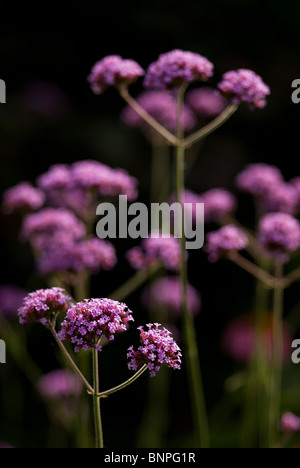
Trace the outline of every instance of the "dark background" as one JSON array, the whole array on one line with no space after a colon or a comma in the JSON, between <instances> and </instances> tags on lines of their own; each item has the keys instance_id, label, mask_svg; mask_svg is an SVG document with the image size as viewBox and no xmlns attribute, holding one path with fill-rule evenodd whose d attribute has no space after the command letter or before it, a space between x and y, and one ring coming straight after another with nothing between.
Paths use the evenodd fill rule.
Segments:
<instances>
[{"instance_id":1,"label":"dark background","mask_svg":"<svg viewBox=\"0 0 300 468\"><path fill-rule=\"evenodd\" d=\"M106 55L115 54L134 59L145 69L161 53L177 48L194 51L209 58L215 65L215 75L211 84L217 84L223 73L230 69L249 68L257 72L272 89L266 109L253 111L243 108L220 130L205 141L194 169L187 178L187 187L199 192L219 185L235 191L234 177L248 163L261 161L278 165L288 179L300 174L298 159L299 121L300 107L291 102L291 82L300 76L299 1L278 2L257 0L181 1L82 2L18 3L0 0L0 78L5 80L7 87L7 105L0 105L0 193L23 180L34 182L39 174L46 171L50 165L84 159L98 159L110 165L123 167L139 179L141 200L146 199L149 187L150 149L142 135L126 128L119 120L119 114L124 105L115 91L111 90L99 98L92 93L86 79L93 64ZM222 393L223 382L235 368L222 354L219 349L219 333L230 318L248 311L252 296L252 280L233 266L225 263L215 266L208 265L202 252L196 252L190 262L190 281L200 290L203 300L202 317L197 321L209 409L213 407ZM13 282L29 290L43 284L36 274L29 250L18 242L18 219L1 216L1 262L0 279L2 283ZM34 111L23 95L28 82L52 82L64 92L63 104L49 115ZM128 407L122 395L113 413L113 418L122 409L121 428L110 427L111 436L115 431L122 445L133 444L133 433L122 434L122 422L131 416L133 401L137 406L137 414L142 407L142 385L130 397ZM103 294L109 292L131 273L122 256L129 244L119 243L120 266L101 280ZM181 383L180 394L172 395L179 414L174 416L174 426L182 425L188 434L190 426L184 394L185 386ZM239 218L250 225L252 219L252 207L247 200L241 199ZM45 368L51 367L50 351L45 344ZM143 88L140 80L131 89L135 95ZM139 294L131 298L131 306L139 307ZM22 445L20 429L16 429L15 439ZM291 306L297 300L294 293L289 299ZM36 430L28 423L29 430L37 437ZM171 431L173 445L178 434ZM184 379L175 376L177 385ZM43 444L42 437L36 444ZM23 387L29 393L26 382Z\"/></svg>"}]
</instances>

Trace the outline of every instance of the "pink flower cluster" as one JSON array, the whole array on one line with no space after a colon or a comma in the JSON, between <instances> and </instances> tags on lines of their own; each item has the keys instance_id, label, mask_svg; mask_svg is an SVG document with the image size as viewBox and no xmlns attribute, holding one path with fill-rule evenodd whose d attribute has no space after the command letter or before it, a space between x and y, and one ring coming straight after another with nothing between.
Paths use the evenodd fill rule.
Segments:
<instances>
[{"instance_id":1,"label":"pink flower cluster","mask_svg":"<svg viewBox=\"0 0 300 468\"><path fill-rule=\"evenodd\" d=\"M99 342L102 336L109 340L113 340L116 333L126 330L128 322L133 320L132 313L125 304L110 299L102 298L100 299L91 299L80 302L70 307L62 324L62 328L57 337L63 341L69 341L75 345L75 352L79 352L81 349L86 350L90 348L94 348L101 352L102 347Z\"/></svg>"},{"instance_id":2,"label":"pink flower cluster","mask_svg":"<svg viewBox=\"0 0 300 468\"><path fill-rule=\"evenodd\" d=\"M207 243L205 249L208 254L209 261L213 262L217 261L225 255L231 252L242 250L247 246L248 242L248 238L243 230L233 225L228 225L223 227L217 231L209 233L207 236Z\"/></svg>"},{"instance_id":3,"label":"pink flower cluster","mask_svg":"<svg viewBox=\"0 0 300 468\"><path fill-rule=\"evenodd\" d=\"M42 207L45 201L45 197L44 193L40 190L33 187L29 182L23 182L11 188L6 191L3 196L3 204L2 206L5 213L9 214L15 211L35 211Z\"/></svg>"},{"instance_id":4,"label":"pink flower cluster","mask_svg":"<svg viewBox=\"0 0 300 468\"><path fill-rule=\"evenodd\" d=\"M170 332L165 328L158 328L162 326L157 323L153 324L147 324L148 331L144 331L143 327L139 327L141 346L135 351L132 345L128 350L128 354L127 356L130 360L128 364L129 369L137 371L142 365L147 364L147 366L150 371L150 376L153 378L160 369L161 365L165 364L174 369L180 369L181 359L182 354L177 344L172 337Z\"/></svg>"},{"instance_id":5,"label":"pink flower cluster","mask_svg":"<svg viewBox=\"0 0 300 468\"><path fill-rule=\"evenodd\" d=\"M42 289L28 294L24 299L22 307L18 311L19 319L21 324L33 322L40 322L45 325L55 319L58 314L66 312L69 308L72 302L72 298L68 296L64 290L60 288L55 287L50 289Z\"/></svg>"},{"instance_id":6,"label":"pink flower cluster","mask_svg":"<svg viewBox=\"0 0 300 468\"><path fill-rule=\"evenodd\" d=\"M127 252L127 258L132 267L137 270L146 268L155 262L160 262L169 270L174 271L178 271L180 266L180 245L178 240L171 236L163 238L161 234L158 234L159 238L153 234L142 241L141 247L135 247Z\"/></svg>"},{"instance_id":7,"label":"pink flower cluster","mask_svg":"<svg viewBox=\"0 0 300 468\"><path fill-rule=\"evenodd\" d=\"M138 78L144 74L144 70L134 61L130 59L124 59L117 55L112 55L104 58L95 64L88 78L88 80L91 85L93 91L97 94L101 94L109 87L120 87L124 86L126 87L135 82Z\"/></svg>"}]
</instances>

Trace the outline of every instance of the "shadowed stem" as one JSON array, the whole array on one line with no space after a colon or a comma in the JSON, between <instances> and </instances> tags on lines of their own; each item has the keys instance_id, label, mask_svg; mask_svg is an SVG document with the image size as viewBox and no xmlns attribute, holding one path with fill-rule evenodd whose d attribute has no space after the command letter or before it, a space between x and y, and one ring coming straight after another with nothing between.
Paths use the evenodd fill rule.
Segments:
<instances>
[{"instance_id":1,"label":"shadowed stem","mask_svg":"<svg viewBox=\"0 0 300 468\"><path fill-rule=\"evenodd\" d=\"M134 111L146 122L164 138L167 142L173 146L175 146L179 143L176 137L163 126L146 111L129 93L127 88L121 87L119 90L121 96Z\"/></svg>"},{"instance_id":2,"label":"shadowed stem","mask_svg":"<svg viewBox=\"0 0 300 468\"><path fill-rule=\"evenodd\" d=\"M52 334L58 346L62 352L66 360L70 365L74 371L80 378L85 386L89 392L93 394L94 390L77 366L67 350L59 338L57 338L57 333L53 324L48 324L48 328Z\"/></svg>"},{"instance_id":3,"label":"shadowed stem","mask_svg":"<svg viewBox=\"0 0 300 468\"><path fill-rule=\"evenodd\" d=\"M236 252L231 252L227 255L229 260L236 264L256 278L260 280L264 283L270 288L274 288L276 282L276 278L272 276L268 273Z\"/></svg>"},{"instance_id":4,"label":"shadowed stem","mask_svg":"<svg viewBox=\"0 0 300 468\"><path fill-rule=\"evenodd\" d=\"M98 351L95 349L92 350L93 358L93 384L94 388L93 399L94 419L95 429L95 444L96 448L104 448L102 422L101 415L100 398L98 397L99 391L99 372L98 355Z\"/></svg>"},{"instance_id":5,"label":"shadowed stem","mask_svg":"<svg viewBox=\"0 0 300 468\"><path fill-rule=\"evenodd\" d=\"M196 335L193 319L188 309L187 294L187 264L185 242L186 242L184 230L184 219L182 219L182 223L179 230L181 232L180 245L180 275L183 316L184 333L186 348L186 358L190 392L194 418L197 429L198 444L202 448L207 448L209 445L209 435L204 395ZM183 146L178 145L176 149L176 191L177 201L183 205L183 198L185 183L184 179L185 163L185 151ZM178 90L177 101L177 138L180 142L183 138L183 129L181 123L183 100L185 89L185 85Z\"/></svg>"},{"instance_id":6,"label":"shadowed stem","mask_svg":"<svg viewBox=\"0 0 300 468\"><path fill-rule=\"evenodd\" d=\"M180 144L185 148L189 147L196 142L202 140L207 136L212 133L224 124L237 110L238 106L231 103L222 113L211 122L206 125L199 130L184 139Z\"/></svg>"},{"instance_id":7,"label":"shadowed stem","mask_svg":"<svg viewBox=\"0 0 300 468\"><path fill-rule=\"evenodd\" d=\"M99 398L104 398L130 385L142 375L147 369L147 365L145 363L133 376L126 381L117 386L110 389L97 394L98 399Z\"/></svg>"},{"instance_id":8,"label":"shadowed stem","mask_svg":"<svg viewBox=\"0 0 300 468\"><path fill-rule=\"evenodd\" d=\"M278 424L280 417L281 391L282 383L283 346L282 326L283 310L283 291L284 291L279 282L282 277L283 271L283 266L281 262L276 260L274 270L275 277L279 280L274 289L273 327L273 344L272 365L270 387L270 402L269 425L269 441L270 447L277 447Z\"/></svg>"}]
</instances>

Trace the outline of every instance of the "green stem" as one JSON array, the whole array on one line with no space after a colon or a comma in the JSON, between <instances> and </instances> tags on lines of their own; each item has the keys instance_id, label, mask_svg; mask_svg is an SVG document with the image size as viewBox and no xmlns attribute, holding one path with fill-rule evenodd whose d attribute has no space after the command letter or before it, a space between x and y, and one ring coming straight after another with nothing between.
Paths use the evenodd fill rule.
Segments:
<instances>
[{"instance_id":1,"label":"green stem","mask_svg":"<svg viewBox=\"0 0 300 468\"><path fill-rule=\"evenodd\" d=\"M94 393L94 389L93 388L86 379L75 363L74 361L61 341L57 338L57 334L55 328L53 324L49 324L48 327L52 334L58 346L62 352L66 360L74 371L80 378L85 386L89 392L93 394Z\"/></svg>"},{"instance_id":2,"label":"green stem","mask_svg":"<svg viewBox=\"0 0 300 468\"><path fill-rule=\"evenodd\" d=\"M196 142L201 140L216 130L224 124L237 110L238 106L231 103L222 113L211 122L203 127L199 130L184 139L181 144L185 148L189 147Z\"/></svg>"},{"instance_id":3,"label":"green stem","mask_svg":"<svg viewBox=\"0 0 300 468\"><path fill-rule=\"evenodd\" d=\"M274 287L276 281L275 278L268 273L264 270L248 260L236 252L232 252L228 254L229 260L236 264L243 269L262 282L270 288Z\"/></svg>"},{"instance_id":4,"label":"green stem","mask_svg":"<svg viewBox=\"0 0 300 468\"><path fill-rule=\"evenodd\" d=\"M176 137L164 127L147 112L145 110L129 93L127 88L121 87L119 90L121 96L134 111L146 122L164 138L170 145L175 146L179 143Z\"/></svg>"},{"instance_id":5,"label":"green stem","mask_svg":"<svg viewBox=\"0 0 300 468\"><path fill-rule=\"evenodd\" d=\"M156 263L148 268L137 271L137 273L124 283L112 293L107 296L110 298L118 301L122 301L133 293L147 281L162 268L161 264Z\"/></svg>"},{"instance_id":6,"label":"green stem","mask_svg":"<svg viewBox=\"0 0 300 468\"><path fill-rule=\"evenodd\" d=\"M198 443L201 448L205 448L209 447L209 434L204 395L197 343L195 328L193 319L188 309L187 296L187 264L185 243L186 243L184 228L184 218L178 232L181 232L180 245L180 278L182 294L183 323L186 348L186 358L190 392L193 409L194 420L197 430ZM183 145L177 145L176 152L176 188L177 202L183 203L183 195L185 183L184 179L185 161L185 151ZM185 87L183 87L178 91L177 102L177 139L182 142L183 136L183 129L181 123L182 110Z\"/></svg>"},{"instance_id":7,"label":"green stem","mask_svg":"<svg viewBox=\"0 0 300 468\"><path fill-rule=\"evenodd\" d=\"M98 398L103 398L107 397L112 394L121 390L126 387L130 385L142 375L147 369L147 365L145 363L131 378L117 386L106 391L100 393L96 393Z\"/></svg>"},{"instance_id":8,"label":"green stem","mask_svg":"<svg viewBox=\"0 0 300 468\"><path fill-rule=\"evenodd\" d=\"M103 437L103 433L101 415L100 398L98 397L99 391L99 378L98 355L98 351L95 349L93 349L93 384L94 388L93 401L94 419L95 429L95 444L96 448L104 448Z\"/></svg>"},{"instance_id":9,"label":"green stem","mask_svg":"<svg viewBox=\"0 0 300 468\"><path fill-rule=\"evenodd\" d=\"M270 403L269 426L269 441L270 447L277 447L278 431L278 423L280 419L281 390L282 388L282 370L283 348L282 326L283 310L283 289L278 281L274 288L274 298L273 321L273 347L272 364L270 388ZM275 263L275 276L279 281L282 277L283 267L281 262L277 261Z\"/></svg>"}]
</instances>

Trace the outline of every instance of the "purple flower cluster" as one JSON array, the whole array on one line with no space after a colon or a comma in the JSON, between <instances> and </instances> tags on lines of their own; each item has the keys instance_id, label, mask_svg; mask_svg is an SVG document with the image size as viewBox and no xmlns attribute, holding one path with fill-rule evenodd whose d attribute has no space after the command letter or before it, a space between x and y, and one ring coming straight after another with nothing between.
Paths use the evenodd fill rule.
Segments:
<instances>
[{"instance_id":1,"label":"purple flower cluster","mask_svg":"<svg viewBox=\"0 0 300 468\"><path fill-rule=\"evenodd\" d=\"M237 175L236 181L237 187L241 190L256 197L261 197L266 195L271 191L275 191L278 185L282 183L283 177L281 171L275 166L271 166L267 164L263 163L249 164L242 172Z\"/></svg>"},{"instance_id":2,"label":"purple flower cluster","mask_svg":"<svg viewBox=\"0 0 300 468\"><path fill-rule=\"evenodd\" d=\"M143 301L149 308L149 304L153 307L164 307L173 314L179 315L182 311L182 296L181 283L179 277L167 277L156 280L150 287L149 290L146 290L143 297ZM199 312L201 304L201 300L199 292L189 283L187 286L187 295L188 309L192 315L197 315Z\"/></svg>"},{"instance_id":3,"label":"purple flower cluster","mask_svg":"<svg viewBox=\"0 0 300 468\"><path fill-rule=\"evenodd\" d=\"M177 118L176 101L174 95L166 91L146 91L136 98L137 102L154 118L172 132L175 132L177 125ZM130 107L126 107L121 116L124 123L132 127L138 127L149 132L149 127L141 117ZM184 106L182 112L181 122L185 131L189 131L195 126L196 122L195 116L188 106Z\"/></svg>"},{"instance_id":4,"label":"purple flower cluster","mask_svg":"<svg viewBox=\"0 0 300 468\"><path fill-rule=\"evenodd\" d=\"M129 369L137 371L142 365L147 364L151 377L154 377L159 370L162 364L166 364L173 369L180 369L181 359L181 351L177 344L172 337L170 332L166 328L160 329L160 324L157 323L153 324L147 324L148 330L144 331L143 327L138 328L141 333L140 338L141 342L141 346L135 351L133 346L128 349L128 359L131 359L128 365Z\"/></svg>"},{"instance_id":5,"label":"purple flower cluster","mask_svg":"<svg viewBox=\"0 0 300 468\"><path fill-rule=\"evenodd\" d=\"M42 207L45 200L45 196L42 191L33 187L29 182L23 182L11 188L6 191L3 196L3 211L8 214L9 214L15 211L35 211Z\"/></svg>"},{"instance_id":6,"label":"purple flower cluster","mask_svg":"<svg viewBox=\"0 0 300 468\"><path fill-rule=\"evenodd\" d=\"M244 69L240 69L236 71L230 71L224 74L222 81L220 82L218 86L222 93L235 104L237 105L243 102L247 103L250 108L263 108L266 104L266 96L270 94L270 89L257 74L250 70Z\"/></svg>"},{"instance_id":7,"label":"purple flower cluster","mask_svg":"<svg viewBox=\"0 0 300 468\"><path fill-rule=\"evenodd\" d=\"M188 105L195 113L195 114L201 118L211 117L215 117L222 113L225 109L227 105L227 101L221 94L219 91L212 88L206 87L202 87L204 88L194 89L189 91L186 95L186 101Z\"/></svg>"},{"instance_id":8,"label":"purple flower cluster","mask_svg":"<svg viewBox=\"0 0 300 468\"><path fill-rule=\"evenodd\" d=\"M43 250L38 260L39 271L43 274L50 274L62 271L67 271L75 273L78 273L85 270L89 270L93 273L96 273L101 270L110 270L115 266L117 262L115 250L111 243L97 238L92 238L78 242L65 243L55 242L55 237L48 247L47 245Z\"/></svg>"},{"instance_id":9,"label":"purple flower cluster","mask_svg":"<svg viewBox=\"0 0 300 468\"><path fill-rule=\"evenodd\" d=\"M285 213L269 213L262 218L259 224L259 241L263 247L266 254L271 257L283 262L289 261L289 254L299 249L300 245L300 221Z\"/></svg>"},{"instance_id":10,"label":"purple flower cluster","mask_svg":"<svg viewBox=\"0 0 300 468\"><path fill-rule=\"evenodd\" d=\"M208 191L199 196L198 202L204 203L205 217L205 222L209 223L212 222L217 222L221 221L224 216L231 213L235 211L237 207L237 201L233 194L226 190L220 188L216 188Z\"/></svg>"},{"instance_id":11,"label":"purple flower cluster","mask_svg":"<svg viewBox=\"0 0 300 468\"><path fill-rule=\"evenodd\" d=\"M60 288L55 287L50 289L43 289L30 293L24 298L22 307L18 311L19 319L21 324L33 322L40 322L44 325L56 318L57 314L66 312L69 308L72 302L72 298L68 296L64 290Z\"/></svg>"},{"instance_id":12,"label":"purple flower cluster","mask_svg":"<svg viewBox=\"0 0 300 468\"><path fill-rule=\"evenodd\" d=\"M300 431L300 418L292 413L291 412L287 412L282 415L282 417L280 423L280 429L283 433L290 434Z\"/></svg>"},{"instance_id":13,"label":"purple flower cluster","mask_svg":"<svg viewBox=\"0 0 300 468\"><path fill-rule=\"evenodd\" d=\"M236 178L236 183L239 189L254 196L256 199L260 213L277 212L283 212L291 215L295 215L299 212L300 202L300 192L297 187L297 179L292 180L290 183L286 183L281 172L277 167L261 163L248 165Z\"/></svg>"},{"instance_id":14,"label":"purple flower cluster","mask_svg":"<svg viewBox=\"0 0 300 468\"><path fill-rule=\"evenodd\" d=\"M174 50L160 55L157 61L151 64L146 72L144 83L146 88L161 89L168 89L179 88L182 83L189 83L200 80L206 80L213 75L213 64L206 58L196 53L179 50Z\"/></svg>"},{"instance_id":15,"label":"purple flower cluster","mask_svg":"<svg viewBox=\"0 0 300 468\"><path fill-rule=\"evenodd\" d=\"M94 93L99 94L103 93L108 87L126 87L135 82L140 77L144 75L144 71L138 63L130 59L124 59L117 55L111 55L104 58L96 63L92 69L90 74L88 80Z\"/></svg>"},{"instance_id":16,"label":"purple flower cluster","mask_svg":"<svg viewBox=\"0 0 300 468\"><path fill-rule=\"evenodd\" d=\"M42 376L38 382L37 387L41 395L47 398L58 399L64 399L68 398L72 396L79 396L82 391L82 383L80 379L77 375L72 372L68 370L59 369L50 372L46 375Z\"/></svg>"},{"instance_id":17,"label":"purple flower cluster","mask_svg":"<svg viewBox=\"0 0 300 468\"><path fill-rule=\"evenodd\" d=\"M39 177L37 182L39 186L46 194L49 201L56 206L66 206L80 214L90 209L95 209L91 205L94 197L96 201L98 196L106 196L127 195L129 200L134 200L137 196L137 180L129 175L128 172L122 169L113 169L97 161L91 160L77 161L72 166L62 165L55 165L50 168L48 172Z\"/></svg>"},{"instance_id":18,"label":"purple flower cluster","mask_svg":"<svg viewBox=\"0 0 300 468\"><path fill-rule=\"evenodd\" d=\"M227 225L218 230L219 231L212 232L207 235L207 239L206 250L209 256L209 261L214 262L218 260L223 256L230 252L242 250L247 246L248 242L247 236L243 230L233 225Z\"/></svg>"},{"instance_id":19,"label":"purple flower cluster","mask_svg":"<svg viewBox=\"0 0 300 468\"><path fill-rule=\"evenodd\" d=\"M81 349L86 350L90 348L94 348L100 351L102 348L99 342L102 336L109 340L113 340L116 333L126 329L129 321L133 321L132 313L125 304L109 299L104 298L100 299L91 299L80 302L72 306L68 311L65 319L62 323L62 330L57 334L58 338L64 341L69 341L75 345L75 352L79 352Z\"/></svg>"},{"instance_id":20,"label":"purple flower cluster","mask_svg":"<svg viewBox=\"0 0 300 468\"><path fill-rule=\"evenodd\" d=\"M22 238L26 241L30 241L35 248L42 249L49 245L49 241L52 241L54 236L56 237L56 242L60 241L62 243L66 244L83 238L85 234L85 226L72 212L65 209L46 208L38 212L27 215L24 219L22 227Z\"/></svg>"},{"instance_id":21,"label":"purple flower cluster","mask_svg":"<svg viewBox=\"0 0 300 468\"><path fill-rule=\"evenodd\" d=\"M154 233L142 241L141 247L135 247L127 252L127 258L133 269L143 269L155 262L159 261L169 270L174 271L178 271L180 266L180 245L178 240L171 236L163 238L161 234L157 234L157 238Z\"/></svg>"}]
</instances>

